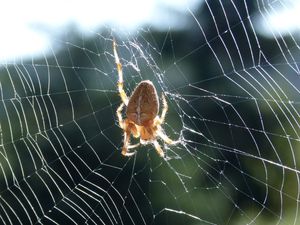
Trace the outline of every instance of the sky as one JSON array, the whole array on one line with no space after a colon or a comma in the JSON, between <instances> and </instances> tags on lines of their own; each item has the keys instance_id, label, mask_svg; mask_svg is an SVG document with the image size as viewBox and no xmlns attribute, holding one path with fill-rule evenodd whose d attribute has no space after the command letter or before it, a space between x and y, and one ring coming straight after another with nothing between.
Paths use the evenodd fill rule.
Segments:
<instances>
[{"instance_id":1,"label":"sky","mask_svg":"<svg viewBox=\"0 0 300 225\"><path fill-rule=\"evenodd\" d=\"M53 0L49 1L33 0L12 0L1 2L0 26L2 29L0 37L0 64L22 58L39 56L49 51L53 38L56 37L71 25L83 33L92 30L97 31L101 26L110 24L114 26L118 26L130 30L134 30L144 25L150 25L163 31L171 28L181 28L185 26L184 21L180 15L188 15L189 10L195 10L203 4L203 0L125 0L87 0L83 1L75 0ZM273 27L280 32L299 32L300 22L300 0L286 0L287 4L275 6L264 16L258 15L259 32L266 36L271 35L269 27Z\"/></svg>"},{"instance_id":2,"label":"sky","mask_svg":"<svg viewBox=\"0 0 300 225\"><path fill-rule=\"evenodd\" d=\"M258 32L265 36L272 37L273 35L277 36L281 35L296 34L300 38L300 0L285 0L281 1L274 1L274 4L270 4L265 7L261 8L263 13L257 17L256 23Z\"/></svg>"},{"instance_id":3,"label":"sky","mask_svg":"<svg viewBox=\"0 0 300 225\"><path fill-rule=\"evenodd\" d=\"M81 32L86 32L90 30L95 31L105 24L111 24L114 26L119 26L125 29L132 30L145 24L155 26L159 29L166 29L170 26L182 26L181 22L176 15L184 12L188 8L195 9L201 0L142 0L128 0L124 1L120 0L87 0L83 1L75 0L53 0L49 1L33 0L12 0L1 2L0 26L2 30L0 37L0 62L4 64L6 60L10 61L21 57L32 57L40 55L48 51L53 37L59 37L59 34L71 25ZM169 24L164 23L169 20Z\"/></svg>"}]
</instances>

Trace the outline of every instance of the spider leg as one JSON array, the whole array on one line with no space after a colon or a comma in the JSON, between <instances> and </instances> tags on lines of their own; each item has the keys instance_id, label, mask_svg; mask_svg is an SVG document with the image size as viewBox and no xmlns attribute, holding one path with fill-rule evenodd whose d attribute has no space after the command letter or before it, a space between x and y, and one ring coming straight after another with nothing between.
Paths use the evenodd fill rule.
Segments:
<instances>
[{"instance_id":1,"label":"spider leg","mask_svg":"<svg viewBox=\"0 0 300 225\"><path fill-rule=\"evenodd\" d=\"M141 143L137 143L137 144L127 146L127 149L130 149L138 147L140 144Z\"/></svg>"},{"instance_id":2,"label":"spider leg","mask_svg":"<svg viewBox=\"0 0 300 225\"><path fill-rule=\"evenodd\" d=\"M158 129L157 130L157 134L162 140L168 144L173 145L179 142L177 141L175 141L169 138L163 131L160 125L163 123L164 123L167 111L168 111L168 105L164 94L162 93L163 108L162 111L160 118L157 118L155 122L155 126L156 125Z\"/></svg>"},{"instance_id":3,"label":"spider leg","mask_svg":"<svg viewBox=\"0 0 300 225\"><path fill-rule=\"evenodd\" d=\"M131 127L128 124L127 120L124 121L122 117L122 112L124 105L124 103L123 103L118 107L117 111L117 115L119 123L119 125L124 131L124 144L122 150L122 155L127 156L131 156L136 153L134 152L129 153L128 150L129 149L137 147L139 144L139 143L134 145L130 145L130 137L131 131L135 132L134 134L136 135L136 131Z\"/></svg>"},{"instance_id":4,"label":"spider leg","mask_svg":"<svg viewBox=\"0 0 300 225\"><path fill-rule=\"evenodd\" d=\"M122 116L122 112L124 105L124 103L122 103L118 108L116 113L118 118L119 124L119 125L123 130L124 128L124 122Z\"/></svg>"},{"instance_id":5,"label":"spider leg","mask_svg":"<svg viewBox=\"0 0 300 225\"><path fill-rule=\"evenodd\" d=\"M135 126L131 126L133 125L129 123L128 122L127 118L124 123L125 125L124 140L124 144L122 150L122 154L125 156L131 156L135 154L137 152L128 152L128 149L130 149L138 147L141 144L139 143L132 145L130 143L130 135L132 134L134 136L138 135L137 131Z\"/></svg>"},{"instance_id":6,"label":"spider leg","mask_svg":"<svg viewBox=\"0 0 300 225\"><path fill-rule=\"evenodd\" d=\"M129 148L131 148L130 144L129 146L130 140L130 130L129 132L128 130L124 132L124 146L123 144L122 152L121 152L123 156L131 156L135 154L135 152L130 152L129 154L128 149Z\"/></svg>"},{"instance_id":7,"label":"spider leg","mask_svg":"<svg viewBox=\"0 0 300 225\"><path fill-rule=\"evenodd\" d=\"M157 140L154 140L153 143L155 148L157 152L160 156L161 157L163 158L165 154L164 153L162 149Z\"/></svg>"},{"instance_id":8,"label":"spider leg","mask_svg":"<svg viewBox=\"0 0 300 225\"><path fill-rule=\"evenodd\" d=\"M164 123L165 117L168 110L168 105L164 94L162 93L163 108L162 111L160 119L160 124Z\"/></svg>"},{"instance_id":9,"label":"spider leg","mask_svg":"<svg viewBox=\"0 0 300 225\"><path fill-rule=\"evenodd\" d=\"M130 145L130 134L131 134L130 130L128 130L124 132L124 143L121 154L128 157L133 155L137 152L128 152L128 149L131 149L136 147L140 145L140 143L134 144L135 145Z\"/></svg>"},{"instance_id":10,"label":"spider leg","mask_svg":"<svg viewBox=\"0 0 300 225\"><path fill-rule=\"evenodd\" d=\"M157 135L165 142L170 145L173 145L178 143L178 141L175 141L171 139L160 129L157 131Z\"/></svg>"},{"instance_id":11,"label":"spider leg","mask_svg":"<svg viewBox=\"0 0 300 225\"><path fill-rule=\"evenodd\" d=\"M129 101L127 96L124 90L124 83L123 76L122 65L119 58L116 47L116 43L114 39L113 42L113 49L115 60L116 66L117 64L118 80L118 90L123 103L127 106Z\"/></svg>"}]
</instances>

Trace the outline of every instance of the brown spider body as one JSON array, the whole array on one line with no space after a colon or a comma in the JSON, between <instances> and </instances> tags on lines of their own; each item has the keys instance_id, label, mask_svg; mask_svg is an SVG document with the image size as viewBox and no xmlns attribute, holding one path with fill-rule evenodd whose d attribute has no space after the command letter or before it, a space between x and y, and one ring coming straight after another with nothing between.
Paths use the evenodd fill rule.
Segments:
<instances>
[{"instance_id":1,"label":"brown spider body","mask_svg":"<svg viewBox=\"0 0 300 225\"><path fill-rule=\"evenodd\" d=\"M133 92L129 100L127 107L126 114L128 119L132 121L137 125L142 126L146 126L154 120L158 113L159 107L159 102L157 92L152 82L148 80L147 80L140 82Z\"/></svg>"},{"instance_id":2,"label":"brown spider body","mask_svg":"<svg viewBox=\"0 0 300 225\"><path fill-rule=\"evenodd\" d=\"M159 137L168 144L174 144L176 143L165 134L161 126L164 122L168 108L167 101L162 93L163 107L160 117L158 116L159 108L159 101L156 89L151 81L147 80L139 82L129 99L127 96L123 86L124 85L122 67L117 53L115 40L113 43L113 49L119 78L118 83L118 90L123 103L118 107L117 114L119 125L124 130L124 144L122 150L122 155L127 156L135 154L127 150L137 146L140 144L130 145L130 135L132 135L136 138L140 137L140 143L143 144L152 143L160 156L164 158L164 152L161 148L157 140L158 136ZM126 106L126 117L128 118L123 119L122 112L124 105Z\"/></svg>"}]
</instances>

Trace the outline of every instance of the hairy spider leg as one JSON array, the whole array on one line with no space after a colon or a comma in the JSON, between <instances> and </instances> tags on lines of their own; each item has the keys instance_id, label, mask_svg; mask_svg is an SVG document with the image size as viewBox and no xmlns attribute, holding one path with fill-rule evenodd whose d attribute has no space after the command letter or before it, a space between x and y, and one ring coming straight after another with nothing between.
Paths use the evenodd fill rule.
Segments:
<instances>
[{"instance_id":1,"label":"hairy spider leg","mask_svg":"<svg viewBox=\"0 0 300 225\"><path fill-rule=\"evenodd\" d=\"M164 158L164 153L162 149L157 140L154 140L153 143L155 148L157 152L160 156L160 157Z\"/></svg>"},{"instance_id":2,"label":"hairy spider leg","mask_svg":"<svg viewBox=\"0 0 300 225\"><path fill-rule=\"evenodd\" d=\"M122 116L122 112L124 105L124 103L123 103L118 107L117 112L117 114L119 125L123 130L124 128L124 122Z\"/></svg>"},{"instance_id":3,"label":"hairy spider leg","mask_svg":"<svg viewBox=\"0 0 300 225\"><path fill-rule=\"evenodd\" d=\"M159 126L159 130L158 128L157 134L163 141L170 145L174 145L174 144L178 143L178 142L171 139L161 130L160 125Z\"/></svg>"},{"instance_id":4,"label":"hairy spider leg","mask_svg":"<svg viewBox=\"0 0 300 225\"><path fill-rule=\"evenodd\" d=\"M117 64L118 80L118 90L123 103L127 106L129 101L125 91L124 90L124 81L123 76L122 65L119 58L116 47L116 43L114 39L113 42L113 49L115 60L116 66Z\"/></svg>"},{"instance_id":5,"label":"hairy spider leg","mask_svg":"<svg viewBox=\"0 0 300 225\"><path fill-rule=\"evenodd\" d=\"M135 154L135 152L130 152L129 154L128 149L128 148L132 148L129 143L130 143L130 130L126 130L124 133L124 143L121 154L125 156L131 156Z\"/></svg>"},{"instance_id":6,"label":"hairy spider leg","mask_svg":"<svg viewBox=\"0 0 300 225\"><path fill-rule=\"evenodd\" d=\"M130 137L131 133L135 136L139 136L138 132L134 124L129 123L127 119L124 121L122 117L122 112L124 105L124 103L121 103L117 110L117 114L119 125L124 131L124 138L122 151L122 155L127 156L131 156L136 153L134 152L129 153L128 150L129 149L139 146L139 143L134 145L130 145Z\"/></svg>"},{"instance_id":7,"label":"hairy spider leg","mask_svg":"<svg viewBox=\"0 0 300 225\"><path fill-rule=\"evenodd\" d=\"M162 93L163 108L162 111L160 119L160 124L164 123L167 111L168 111L168 105L164 94Z\"/></svg>"},{"instance_id":8,"label":"hairy spider leg","mask_svg":"<svg viewBox=\"0 0 300 225\"><path fill-rule=\"evenodd\" d=\"M157 134L162 140L168 144L176 144L177 142L171 139L162 131L161 124L164 123L167 111L168 111L168 105L164 94L162 93L163 108L162 111L160 118L156 118L155 124L157 127Z\"/></svg>"}]
</instances>

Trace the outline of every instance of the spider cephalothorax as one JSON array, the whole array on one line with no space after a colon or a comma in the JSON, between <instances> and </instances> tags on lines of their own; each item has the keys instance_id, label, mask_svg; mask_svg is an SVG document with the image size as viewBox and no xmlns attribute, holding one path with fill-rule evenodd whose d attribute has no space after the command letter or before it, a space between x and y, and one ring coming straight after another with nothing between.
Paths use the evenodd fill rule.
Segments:
<instances>
[{"instance_id":1,"label":"spider cephalothorax","mask_svg":"<svg viewBox=\"0 0 300 225\"><path fill-rule=\"evenodd\" d=\"M130 97L128 99L123 87L123 79L122 64L121 64L117 53L115 40L113 43L113 49L119 78L118 83L118 90L123 103L117 108L117 115L120 127L124 130L124 144L122 150L122 154L125 156L130 156L134 154L133 152L129 153L127 149L133 148L139 145L130 145L130 137L131 133L135 138L140 138L140 144L153 143L158 153L161 157L164 157L164 152L161 148L156 138L159 137L168 144L172 144L176 143L166 135L161 127L164 122L168 107L166 100L162 93L163 109L160 117L158 116L159 108L159 101L156 89L152 82L148 80L141 81L137 86ZM122 116L122 111L125 104L126 106L126 114L127 118L123 119Z\"/></svg>"}]
</instances>

